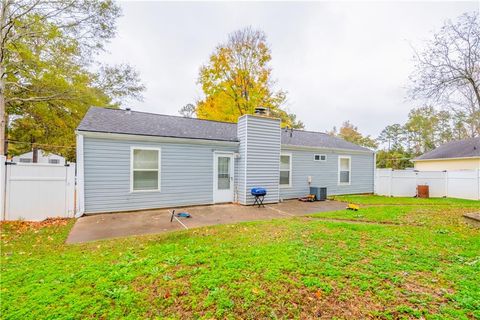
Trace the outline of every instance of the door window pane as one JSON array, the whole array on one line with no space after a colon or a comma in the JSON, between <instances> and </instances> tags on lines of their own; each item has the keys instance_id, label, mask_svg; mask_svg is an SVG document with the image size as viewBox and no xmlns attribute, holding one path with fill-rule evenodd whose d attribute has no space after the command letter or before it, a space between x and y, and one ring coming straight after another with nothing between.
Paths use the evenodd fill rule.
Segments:
<instances>
[{"instance_id":1,"label":"door window pane","mask_svg":"<svg viewBox=\"0 0 480 320\"><path fill-rule=\"evenodd\" d=\"M280 170L290 170L290 156L288 155L282 155L280 158Z\"/></svg>"},{"instance_id":2,"label":"door window pane","mask_svg":"<svg viewBox=\"0 0 480 320\"><path fill-rule=\"evenodd\" d=\"M342 183L350 183L350 158L340 158L339 169L339 182Z\"/></svg>"},{"instance_id":3,"label":"door window pane","mask_svg":"<svg viewBox=\"0 0 480 320\"><path fill-rule=\"evenodd\" d=\"M291 156L289 155L281 155L280 158L280 175L279 184L282 185L290 185L290 178L291 174L290 170L291 166Z\"/></svg>"},{"instance_id":4,"label":"door window pane","mask_svg":"<svg viewBox=\"0 0 480 320\"><path fill-rule=\"evenodd\" d=\"M218 157L218 173L217 182L218 180L217 186L219 190L231 189L230 188L230 157Z\"/></svg>"},{"instance_id":5,"label":"door window pane","mask_svg":"<svg viewBox=\"0 0 480 320\"><path fill-rule=\"evenodd\" d=\"M343 183L349 183L350 179L349 175L350 175L349 171L340 171L340 182Z\"/></svg>"},{"instance_id":6,"label":"door window pane","mask_svg":"<svg viewBox=\"0 0 480 320\"><path fill-rule=\"evenodd\" d=\"M290 172L288 171L281 171L280 174L280 184L283 185L289 185L290 177Z\"/></svg>"}]
</instances>

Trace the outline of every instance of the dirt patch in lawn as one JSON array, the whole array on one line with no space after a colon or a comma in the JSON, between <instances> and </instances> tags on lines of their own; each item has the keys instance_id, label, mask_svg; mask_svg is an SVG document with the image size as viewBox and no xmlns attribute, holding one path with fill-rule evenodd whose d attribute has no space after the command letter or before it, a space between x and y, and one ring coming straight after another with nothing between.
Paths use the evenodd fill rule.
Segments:
<instances>
[{"instance_id":1,"label":"dirt patch in lawn","mask_svg":"<svg viewBox=\"0 0 480 320\"><path fill-rule=\"evenodd\" d=\"M328 290L303 286L293 277L291 282L285 281L274 283L262 282L260 278L250 290L243 289L236 292L227 286L218 288L206 289L200 294L190 292L190 282L187 276L166 285L164 276L154 280L140 279L136 283L136 290L145 294L149 305L153 306L145 316L149 317L173 315L183 318L208 317L222 318L229 314L235 314L235 317L243 319L268 318L331 319L389 318L416 317L425 313L436 313L441 306L448 302L448 295L454 292L450 289L442 289L420 283L416 275L407 278L401 283L384 282L384 286L392 288L392 298L388 301L384 301L375 293L368 290L363 291L354 286L348 285ZM421 309L415 302L417 298L431 303ZM346 281L348 284L349 279L343 279L338 282ZM332 286L341 283L331 282ZM207 303L214 298L214 303ZM252 275L253 279L259 275Z\"/></svg>"},{"instance_id":2,"label":"dirt patch in lawn","mask_svg":"<svg viewBox=\"0 0 480 320\"><path fill-rule=\"evenodd\" d=\"M275 318L324 319L399 318L412 318L421 317L426 314L436 314L443 305L449 304L449 296L455 292L439 279L426 284L423 279L432 279L432 275L427 273L404 275L401 282L386 280L380 284L378 289L389 293L387 298L377 291L363 290L353 284L354 279L341 278L334 281L323 279L328 288L307 287L301 283L300 276L291 275L288 279L274 282L264 281L261 275L254 273L246 280L239 280L234 283L204 290L200 292L192 292L189 274L194 273L195 268L209 267L206 265L197 265L192 268L178 267L171 270L155 279L139 278L134 283L135 290L145 295L146 303L151 306L145 317L159 317L168 315L181 318L194 318L198 317L215 318L224 318L229 314L241 319ZM419 305L417 301L428 301L428 304ZM185 274L178 278L178 273ZM246 287L244 281L250 282Z\"/></svg>"}]
</instances>

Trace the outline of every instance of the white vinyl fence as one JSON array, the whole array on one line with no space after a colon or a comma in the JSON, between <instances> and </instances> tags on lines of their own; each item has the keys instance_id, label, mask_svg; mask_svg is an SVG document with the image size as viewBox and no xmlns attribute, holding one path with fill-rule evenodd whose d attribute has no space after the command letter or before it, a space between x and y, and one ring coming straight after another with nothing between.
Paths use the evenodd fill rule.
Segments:
<instances>
[{"instance_id":1,"label":"white vinyl fence","mask_svg":"<svg viewBox=\"0 0 480 320\"><path fill-rule=\"evenodd\" d=\"M56 164L22 163L5 163L5 157L2 156L0 166L0 184L1 216L2 220L19 220L40 221L50 217L73 217L75 210L75 164L64 165Z\"/></svg>"},{"instance_id":2,"label":"white vinyl fence","mask_svg":"<svg viewBox=\"0 0 480 320\"><path fill-rule=\"evenodd\" d=\"M416 189L417 185L429 185L430 197L447 197L480 200L480 170L439 171L391 170L393 169L377 169L375 179L375 193L381 195L399 197L412 197L416 195Z\"/></svg>"}]
</instances>

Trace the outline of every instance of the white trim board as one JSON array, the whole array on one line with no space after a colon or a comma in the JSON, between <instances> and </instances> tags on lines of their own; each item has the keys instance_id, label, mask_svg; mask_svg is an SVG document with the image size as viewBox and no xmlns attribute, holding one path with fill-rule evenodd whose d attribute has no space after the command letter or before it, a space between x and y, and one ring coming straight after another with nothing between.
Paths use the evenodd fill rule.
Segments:
<instances>
[{"instance_id":1,"label":"white trim board","mask_svg":"<svg viewBox=\"0 0 480 320\"><path fill-rule=\"evenodd\" d=\"M330 151L333 153L337 154L340 152L344 153L345 155L352 154L375 154L375 152L373 151L368 151L348 149L335 148L325 147L319 147L301 146L293 145L281 144L281 149L287 151L291 150L308 151Z\"/></svg>"},{"instance_id":2,"label":"white trim board","mask_svg":"<svg viewBox=\"0 0 480 320\"><path fill-rule=\"evenodd\" d=\"M168 143L189 144L213 145L220 146L238 146L239 142L214 140L200 139L187 138L165 137L156 136L138 135L127 134L111 133L97 132L83 131L77 131L77 134L82 135L89 138L108 139L126 141L132 141Z\"/></svg>"},{"instance_id":3,"label":"white trim board","mask_svg":"<svg viewBox=\"0 0 480 320\"><path fill-rule=\"evenodd\" d=\"M243 204L247 205L247 201L248 195L247 197L248 191L247 177L248 159L248 118L246 114L245 117L245 139L244 166L244 199ZM238 133L238 128L237 130L237 135Z\"/></svg>"},{"instance_id":4,"label":"white trim board","mask_svg":"<svg viewBox=\"0 0 480 320\"><path fill-rule=\"evenodd\" d=\"M157 136L139 135L115 133L84 131L77 130L76 133L85 137L91 138L108 139L128 141L162 142L165 143L194 144L210 145L229 146L238 146L240 141L226 141L216 140L200 139L188 138L166 137ZM374 154L375 151L346 149L339 148L321 147L299 146L295 145L281 144L281 149L307 151L330 151L333 153L337 153L342 152L346 154ZM246 117L246 124L247 126L248 117Z\"/></svg>"},{"instance_id":5,"label":"white trim board","mask_svg":"<svg viewBox=\"0 0 480 320\"><path fill-rule=\"evenodd\" d=\"M212 185L213 183L212 194L212 203L233 203L235 200L235 182L236 184L235 167L236 163L235 162L235 152L221 151L214 151L213 154L213 178ZM222 155L230 157L231 160L230 169L232 179L231 184L232 182L231 187L233 196L232 197L232 201L228 202L216 202L215 199L216 196L215 193L217 190L218 178L218 174L217 170L218 166L217 161L217 156L222 156Z\"/></svg>"},{"instance_id":6,"label":"white trim board","mask_svg":"<svg viewBox=\"0 0 480 320\"><path fill-rule=\"evenodd\" d=\"M460 157L446 158L428 159L414 159L410 161L415 162L420 162L437 161L442 161L459 160L464 160L479 159L480 161L480 156L476 156L474 157Z\"/></svg>"}]
</instances>

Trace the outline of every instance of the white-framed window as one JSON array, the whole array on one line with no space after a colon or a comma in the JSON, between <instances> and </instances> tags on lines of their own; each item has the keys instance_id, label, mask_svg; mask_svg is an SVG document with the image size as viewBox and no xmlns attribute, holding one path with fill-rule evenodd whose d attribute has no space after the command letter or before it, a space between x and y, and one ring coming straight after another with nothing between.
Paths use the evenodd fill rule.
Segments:
<instances>
[{"instance_id":1,"label":"white-framed window","mask_svg":"<svg viewBox=\"0 0 480 320\"><path fill-rule=\"evenodd\" d=\"M339 156L338 159L338 184L343 185L350 185L351 183L351 157L349 156Z\"/></svg>"},{"instance_id":2,"label":"white-framed window","mask_svg":"<svg viewBox=\"0 0 480 320\"><path fill-rule=\"evenodd\" d=\"M314 161L318 161L325 162L327 160L327 156L324 154L315 154L314 157Z\"/></svg>"},{"instance_id":3,"label":"white-framed window","mask_svg":"<svg viewBox=\"0 0 480 320\"><path fill-rule=\"evenodd\" d=\"M48 163L53 164L59 164L60 162L60 160L58 159L50 159L49 158Z\"/></svg>"},{"instance_id":4,"label":"white-framed window","mask_svg":"<svg viewBox=\"0 0 480 320\"><path fill-rule=\"evenodd\" d=\"M19 161L21 163L32 163L32 159L30 158L20 158Z\"/></svg>"},{"instance_id":5,"label":"white-framed window","mask_svg":"<svg viewBox=\"0 0 480 320\"><path fill-rule=\"evenodd\" d=\"M288 153L282 153L280 156L280 172L279 185L282 187L289 187L291 186L292 174L292 155Z\"/></svg>"},{"instance_id":6,"label":"white-framed window","mask_svg":"<svg viewBox=\"0 0 480 320\"><path fill-rule=\"evenodd\" d=\"M131 150L131 192L154 191L160 191L161 149L157 148L139 147L132 147Z\"/></svg>"}]
</instances>

